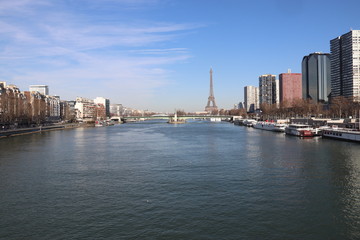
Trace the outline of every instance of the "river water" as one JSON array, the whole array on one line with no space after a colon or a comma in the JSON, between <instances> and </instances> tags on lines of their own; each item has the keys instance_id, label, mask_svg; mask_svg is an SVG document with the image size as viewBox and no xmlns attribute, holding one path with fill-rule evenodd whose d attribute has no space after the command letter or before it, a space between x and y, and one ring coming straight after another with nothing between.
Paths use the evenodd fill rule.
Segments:
<instances>
[{"instance_id":1,"label":"river water","mask_svg":"<svg viewBox=\"0 0 360 240\"><path fill-rule=\"evenodd\" d=\"M301 139L271 132L237 126L227 123L194 122L177 125L158 122L135 123L102 128L74 129L0 139L0 239L360 239L360 144L319 138Z\"/></svg>"}]
</instances>

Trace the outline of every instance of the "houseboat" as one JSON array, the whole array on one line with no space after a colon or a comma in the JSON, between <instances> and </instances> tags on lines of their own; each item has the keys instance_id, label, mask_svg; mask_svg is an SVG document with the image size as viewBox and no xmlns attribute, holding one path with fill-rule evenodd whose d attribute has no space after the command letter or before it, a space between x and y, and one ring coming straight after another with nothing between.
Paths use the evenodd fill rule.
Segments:
<instances>
[{"instance_id":1,"label":"houseboat","mask_svg":"<svg viewBox=\"0 0 360 240\"><path fill-rule=\"evenodd\" d=\"M256 123L257 121L253 119L245 119L244 121L243 119L243 124L244 126L253 127Z\"/></svg>"},{"instance_id":2,"label":"houseboat","mask_svg":"<svg viewBox=\"0 0 360 240\"><path fill-rule=\"evenodd\" d=\"M253 125L254 128L259 129L271 131L280 132L285 132L285 129L287 125L286 124L271 122L258 121L255 125Z\"/></svg>"},{"instance_id":3,"label":"houseboat","mask_svg":"<svg viewBox=\"0 0 360 240\"><path fill-rule=\"evenodd\" d=\"M213 122L221 122L221 118L210 118L210 121Z\"/></svg>"},{"instance_id":4,"label":"houseboat","mask_svg":"<svg viewBox=\"0 0 360 240\"><path fill-rule=\"evenodd\" d=\"M292 135L300 137L310 137L319 136L319 133L317 129L316 128L312 128L310 125L302 124L289 124L285 129L285 133L289 135Z\"/></svg>"},{"instance_id":5,"label":"houseboat","mask_svg":"<svg viewBox=\"0 0 360 240\"><path fill-rule=\"evenodd\" d=\"M356 129L339 128L335 127L328 127L330 128L323 129L322 132L322 136L328 138L336 139L341 140L351 141L360 142L360 131Z\"/></svg>"}]
</instances>

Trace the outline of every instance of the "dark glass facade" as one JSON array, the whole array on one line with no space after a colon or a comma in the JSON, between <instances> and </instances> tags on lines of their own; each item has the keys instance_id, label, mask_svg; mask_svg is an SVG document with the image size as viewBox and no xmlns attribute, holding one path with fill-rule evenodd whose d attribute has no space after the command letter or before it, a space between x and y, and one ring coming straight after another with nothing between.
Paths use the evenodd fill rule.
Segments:
<instances>
[{"instance_id":1,"label":"dark glass facade","mask_svg":"<svg viewBox=\"0 0 360 240\"><path fill-rule=\"evenodd\" d=\"M328 102L331 91L331 83L330 60L330 53L313 53L304 57L302 61L302 95L303 99L308 99L315 103L322 102Z\"/></svg>"}]
</instances>

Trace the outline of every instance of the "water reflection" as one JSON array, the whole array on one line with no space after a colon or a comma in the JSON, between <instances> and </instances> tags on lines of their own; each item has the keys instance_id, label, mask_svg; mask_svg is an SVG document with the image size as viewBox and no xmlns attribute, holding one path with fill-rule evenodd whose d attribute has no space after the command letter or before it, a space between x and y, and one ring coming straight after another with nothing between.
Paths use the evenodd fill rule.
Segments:
<instances>
[{"instance_id":1,"label":"water reflection","mask_svg":"<svg viewBox=\"0 0 360 240\"><path fill-rule=\"evenodd\" d=\"M289 196L297 196L293 199L285 198L283 205L289 208L295 205L300 208L313 214L320 223L315 223L321 228L326 228L333 225L335 229L329 230L335 239L355 238L359 238L360 220L360 164L358 158L360 151L357 144L317 138L304 139L266 132L262 131L256 132L252 130L246 132L247 141L246 146L246 155L252 162L251 166L254 168L251 172L256 176L260 176L264 179L263 185L277 193L286 189L287 194L295 188L296 192ZM301 219L302 214L299 213L299 224L303 224L302 221L306 221L305 217Z\"/></svg>"},{"instance_id":2,"label":"water reflection","mask_svg":"<svg viewBox=\"0 0 360 240\"><path fill-rule=\"evenodd\" d=\"M0 140L0 215L0 238L7 235L9 239L26 239L29 235L39 238L46 236L59 236L66 239L78 234L79 238L110 238L116 235L131 238L154 238L165 233L167 239L211 239L358 239L360 234L359 149L357 144L318 138L303 139L270 132L224 124L195 123L178 125L141 123L102 128L78 129L38 134ZM74 229L67 236L65 229ZM49 228L45 228L47 221L52 223Z\"/></svg>"},{"instance_id":3,"label":"water reflection","mask_svg":"<svg viewBox=\"0 0 360 240\"><path fill-rule=\"evenodd\" d=\"M330 154L328 159L331 170L331 174L330 179L334 193L334 210L334 220L336 225L338 225L339 233L343 237L355 239L360 237L359 231L360 227L360 165L358 160L360 155L360 150L356 143L342 142L336 144L328 142L333 146L329 149Z\"/></svg>"}]
</instances>

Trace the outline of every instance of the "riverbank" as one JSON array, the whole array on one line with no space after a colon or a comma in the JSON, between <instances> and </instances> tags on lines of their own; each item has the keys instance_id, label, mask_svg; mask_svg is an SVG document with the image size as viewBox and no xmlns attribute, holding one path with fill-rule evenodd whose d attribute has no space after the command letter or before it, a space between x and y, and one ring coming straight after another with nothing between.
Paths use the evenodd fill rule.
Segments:
<instances>
[{"instance_id":1,"label":"riverbank","mask_svg":"<svg viewBox=\"0 0 360 240\"><path fill-rule=\"evenodd\" d=\"M74 123L76 124L63 124L59 125L43 126L27 128L22 128L12 129L8 130L0 131L0 138L23 135L37 133L46 131L50 131L59 130L76 128L81 127L87 127L86 125L80 124Z\"/></svg>"}]
</instances>

